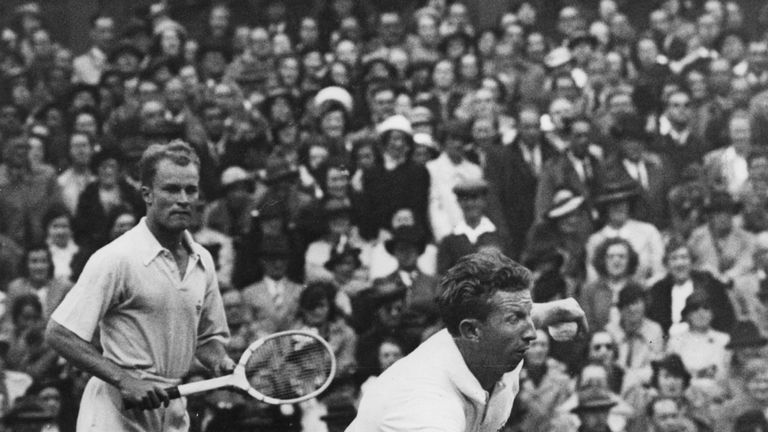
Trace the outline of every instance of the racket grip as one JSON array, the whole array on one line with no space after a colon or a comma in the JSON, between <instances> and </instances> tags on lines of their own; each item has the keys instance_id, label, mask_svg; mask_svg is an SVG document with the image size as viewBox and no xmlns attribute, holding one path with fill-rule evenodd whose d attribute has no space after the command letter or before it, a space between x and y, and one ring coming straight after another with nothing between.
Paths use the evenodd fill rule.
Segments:
<instances>
[{"instance_id":1,"label":"racket grip","mask_svg":"<svg viewBox=\"0 0 768 432\"><path fill-rule=\"evenodd\" d=\"M169 387L164 389L167 394L171 400L181 398L182 396L177 385L172 387ZM127 410L135 409L140 407L140 404L130 401L123 399L124 408Z\"/></svg>"}]
</instances>

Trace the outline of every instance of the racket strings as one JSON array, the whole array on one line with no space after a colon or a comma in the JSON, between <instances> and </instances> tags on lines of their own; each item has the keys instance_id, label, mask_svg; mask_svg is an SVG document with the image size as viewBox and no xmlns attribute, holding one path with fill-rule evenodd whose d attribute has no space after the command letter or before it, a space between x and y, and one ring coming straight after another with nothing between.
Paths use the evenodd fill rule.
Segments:
<instances>
[{"instance_id":1,"label":"racket strings","mask_svg":"<svg viewBox=\"0 0 768 432\"><path fill-rule=\"evenodd\" d=\"M252 387L261 394L277 399L288 400L304 396L318 390L330 377L332 365L331 353L320 342L307 337L297 338L292 336L274 338L266 341L252 353L245 365L245 373Z\"/></svg>"}]
</instances>

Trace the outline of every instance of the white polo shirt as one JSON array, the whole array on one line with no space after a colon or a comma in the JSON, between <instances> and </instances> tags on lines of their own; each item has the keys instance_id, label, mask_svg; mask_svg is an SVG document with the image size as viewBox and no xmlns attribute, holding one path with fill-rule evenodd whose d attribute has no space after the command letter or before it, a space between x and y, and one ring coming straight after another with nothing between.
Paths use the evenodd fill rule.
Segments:
<instances>
[{"instance_id":1,"label":"white polo shirt","mask_svg":"<svg viewBox=\"0 0 768 432\"><path fill-rule=\"evenodd\" d=\"M185 275L181 278L177 265L170 251L163 247L149 230L144 217L134 228L98 251L89 259L78 281L52 315L52 319L86 341L91 341L96 330L100 328L100 340L105 356L123 368L138 369L157 376L174 379L184 377L191 365L197 346L217 338L226 344L229 334L213 262L210 253L194 241L188 232L184 232L184 240L191 251Z\"/></svg>"},{"instance_id":2,"label":"white polo shirt","mask_svg":"<svg viewBox=\"0 0 768 432\"><path fill-rule=\"evenodd\" d=\"M447 330L443 329L431 337L410 354L397 362L384 372L362 398L357 416L345 432L385 432L408 431L433 432L496 432L505 425L510 414L515 397L519 389L519 378L522 362L512 371L504 375L496 385L490 397L466 365L452 337Z\"/></svg>"}]
</instances>

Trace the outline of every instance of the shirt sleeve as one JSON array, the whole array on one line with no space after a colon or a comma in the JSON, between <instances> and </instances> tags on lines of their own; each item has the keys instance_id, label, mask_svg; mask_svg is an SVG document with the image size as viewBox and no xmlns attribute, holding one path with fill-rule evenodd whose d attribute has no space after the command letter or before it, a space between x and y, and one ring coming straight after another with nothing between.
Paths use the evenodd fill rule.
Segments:
<instances>
[{"instance_id":1,"label":"shirt sleeve","mask_svg":"<svg viewBox=\"0 0 768 432\"><path fill-rule=\"evenodd\" d=\"M77 282L53 313L51 319L74 333L84 341L91 341L102 317L106 314L110 307L117 303L124 285L124 261L118 257L109 254L107 250L103 249L96 252L87 262Z\"/></svg>"},{"instance_id":2,"label":"shirt sleeve","mask_svg":"<svg viewBox=\"0 0 768 432\"><path fill-rule=\"evenodd\" d=\"M213 271L214 265L212 259L208 256L202 254L201 259L205 260L206 268L212 270L206 270L207 276L207 282L203 306L200 319L198 326L198 347L214 340L217 340L224 344L228 343L230 336L218 283L217 279Z\"/></svg>"}]
</instances>

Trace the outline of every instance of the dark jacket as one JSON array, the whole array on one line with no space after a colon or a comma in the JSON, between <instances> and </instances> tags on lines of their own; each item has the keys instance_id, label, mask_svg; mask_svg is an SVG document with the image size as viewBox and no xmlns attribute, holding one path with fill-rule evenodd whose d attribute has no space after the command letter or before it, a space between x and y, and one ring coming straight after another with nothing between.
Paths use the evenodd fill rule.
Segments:
<instances>
[{"instance_id":1,"label":"dark jacket","mask_svg":"<svg viewBox=\"0 0 768 432\"><path fill-rule=\"evenodd\" d=\"M691 277L695 291L703 291L708 295L713 314L712 328L722 332L729 333L735 321L734 310L729 297L726 286L707 272L693 271ZM646 312L647 317L660 324L666 334L672 324L672 290L674 283L671 274L667 276L654 284L650 289L648 305Z\"/></svg>"},{"instance_id":2,"label":"dark jacket","mask_svg":"<svg viewBox=\"0 0 768 432\"><path fill-rule=\"evenodd\" d=\"M83 247L97 249L109 242L110 225L109 216L101 203L99 195L99 185L97 181L87 186L80 196L73 223L73 230L76 242ZM122 179L118 184L123 204L131 209L138 219L145 214L145 205L138 192Z\"/></svg>"}]
</instances>

